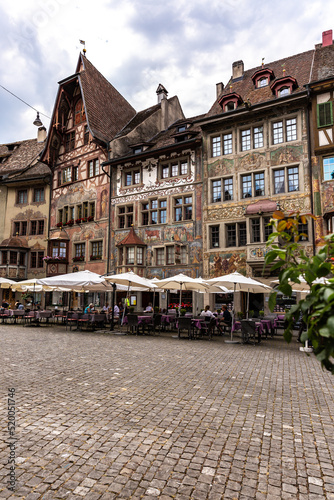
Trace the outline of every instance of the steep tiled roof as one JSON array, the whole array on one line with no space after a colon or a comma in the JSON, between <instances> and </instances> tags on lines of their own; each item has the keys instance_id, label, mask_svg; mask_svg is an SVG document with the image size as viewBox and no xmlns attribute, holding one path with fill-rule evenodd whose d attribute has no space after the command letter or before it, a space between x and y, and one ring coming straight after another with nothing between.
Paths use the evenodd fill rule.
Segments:
<instances>
[{"instance_id":1,"label":"steep tiled roof","mask_svg":"<svg viewBox=\"0 0 334 500\"><path fill-rule=\"evenodd\" d=\"M275 99L275 97L269 85L259 88L255 88L251 77L257 71L263 69L261 65L250 70L246 70L242 78L234 80L231 78L221 94L208 112L207 116L212 116L224 112L218 102L221 97L232 92L239 94L245 103L248 99L251 105L257 104ZM296 79L298 87L294 89L292 93L297 94L305 90L304 86L309 82L310 78L314 53L314 49L296 55L268 63L264 67L273 71L276 80L285 76L290 76Z\"/></svg>"},{"instance_id":2,"label":"steep tiled roof","mask_svg":"<svg viewBox=\"0 0 334 500\"><path fill-rule=\"evenodd\" d=\"M316 81L325 79L334 76L334 44L324 47L316 46L313 68L311 79L311 81Z\"/></svg>"},{"instance_id":3,"label":"steep tiled roof","mask_svg":"<svg viewBox=\"0 0 334 500\"><path fill-rule=\"evenodd\" d=\"M122 129L118 134L116 134L115 138L118 138L126 135L147 119L150 116L155 112L161 107L160 103L141 111L135 114L135 115Z\"/></svg>"},{"instance_id":4,"label":"steep tiled roof","mask_svg":"<svg viewBox=\"0 0 334 500\"><path fill-rule=\"evenodd\" d=\"M137 245L146 246L146 244L139 238L135 232L133 227L132 226L127 236L121 241L117 244L117 246L130 245Z\"/></svg>"},{"instance_id":5,"label":"steep tiled roof","mask_svg":"<svg viewBox=\"0 0 334 500\"><path fill-rule=\"evenodd\" d=\"M101 139L106 142L111 140L115 135L135 114L135 110L128 102L104 77L85 56L80 55L83 67L79 75L79 79L83 95L88 123L91 131L96 138Z\"/></svg>"},{"instance_id":6,"label":"steep tiled roof","mask_svg":"<svg viewBox=\"0 0 334 500\"><path fill-rule=\"evenodd\" d=\"M31 139L9 144L10 145L0 145L0 158L4 158L0 166L0 175L8 175L10 176L21 173L25 169L26 169L35 161L45 145L45 142L37 142L37 139ZM36 168L35 173L39 172L42 175L49 172L48 168L41 164L36 164Z\"/></svg>"}]
</instances>

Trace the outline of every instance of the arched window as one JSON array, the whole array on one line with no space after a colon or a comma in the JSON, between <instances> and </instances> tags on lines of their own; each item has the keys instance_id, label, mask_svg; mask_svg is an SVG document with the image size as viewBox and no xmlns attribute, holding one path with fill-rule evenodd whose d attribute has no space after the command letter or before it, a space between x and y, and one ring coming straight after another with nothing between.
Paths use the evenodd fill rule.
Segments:
<instances>
[{"instance_id":1,"label":"arched window","mask_svg":"<svg viewBox=\"0 0 334 500\"><path fill-rule=\"evenodd\" d=\"M86 121L86 117L82 99L79 99L76 104L75 107L75 125L79 125L81 123Z\"/></svg>"},{"instance_id":2,"label":"arched window","mask_svg":"<svg viewBox=\"0 0 334 500\"><path fill-rule=\"evenodd\" d=\"M263 77L258 80L258 88L260 88L268 85L268 79L267 77Z\"/></svg>"},{"instance_id":3,"label":"arched window","mask_svg":"<svg viewBox=\"0 0 334 500\"><path fill-rule=\"evenodd\" d=\"M278 92L279 96L282 97L290 94L290 87L282 87Z\"/></svg>"}]
</instances>

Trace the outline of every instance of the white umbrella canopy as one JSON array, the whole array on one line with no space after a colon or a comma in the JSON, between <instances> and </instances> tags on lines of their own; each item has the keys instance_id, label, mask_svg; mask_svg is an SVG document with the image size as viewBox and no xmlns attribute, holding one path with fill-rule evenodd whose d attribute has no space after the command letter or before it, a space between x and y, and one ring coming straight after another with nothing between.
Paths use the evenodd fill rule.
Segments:
<instances>
[{"instance_id":1,"label":"white umbrella canopy","mask_svg":"<svg viewBox=\"0 0 334 500\"><path fill-rule=\"evenodd\" d=\"M181 273L181 274L176 275L155 282L159 288L172 290L173 289L178 290L201 291L205 292L210 288L209 284L201 278L192 278Z\"/></svg>"},{"instance_id":2,"label":"white umbrella canopy","mask_svg":"<svg viewBox=\"0 0 334 500\"><path fill-rule=\"evenodd\" d=\"M90 290L90 287L99 286L102 288L100 289L105 291L104 286L107 286L105 279L98 274L87 270L77 272L54 276L37 280L37 284L60 287L70 290L70 289L81 290Z\"/></svg>"},{"instance_id":3,"label":"white umbrella canopy","mask_svg":"<svg viewBox=\"0 0 334 500\"><path fill-rule=\"evenodd\" d=\"M272 289L271 287L262 283L258 281L253 278L246 277L241 274L236 272L221 276L207 280L207 283L214 285L233 286L233 291L240 291L254 293L269 293Z\"/></svg>"},{"instance_id":4,"label":"white umbrella canopy","mask_svg":"<svg viewBox=\"0 0 334 500\"><path fill-rule=\"evenodd\" d=\"M288 283L291 285L293 293L294 292L296 292L308 294L310 290L310 288L308 284L304 278L300 276L300 283L292 282ZM314 280L313 284L326 284L331 282L328 279L323 277L324 278L318 278ZM272 283L276 285L279 283L279 280L274 280L270 283Z\"/></svg>"},{"instance_id":5,"label":"white umbrella canopy","mask_svg":"<svg viewBox=\"0 0 334 500\"><path fill-rule=\"evenodd\" d=\"M102 276L107 282L114 283L121 285L124 285L128 287L134 287L146 289L153 289L158 287L152 282L153 281L146 278L142 277L131 271L129 272L111 275Z\"/></svg>"},{"instance_id":6,"label":"white umbrella canopy","mask_svg":"<svg viewBox=\"0 0 334 500\"><path fill-rule=\"evenodd\" d=\"M11 280L6 278L0 277L0 288L10 288L11 286L12 285L16 283L15 281Z\"/></svg>"}]
</instances>

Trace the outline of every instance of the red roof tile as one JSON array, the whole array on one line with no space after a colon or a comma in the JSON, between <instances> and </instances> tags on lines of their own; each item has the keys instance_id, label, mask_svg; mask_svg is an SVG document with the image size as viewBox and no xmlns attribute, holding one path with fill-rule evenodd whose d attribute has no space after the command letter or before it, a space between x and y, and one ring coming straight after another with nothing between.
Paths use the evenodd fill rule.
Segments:
<instances>
[{"instance_id":1,"label":"red roof tile","mask_svg":"<svg viewBox=\"0 0 334 500\"><path fill-rule=\"evenodd\" d=\"M146 246L146 244L139 238L135 232L133 227L132 226L127 236L121 241L117 244L117 246L130 245L137 245Z\"/></svg>"}]
</instances>

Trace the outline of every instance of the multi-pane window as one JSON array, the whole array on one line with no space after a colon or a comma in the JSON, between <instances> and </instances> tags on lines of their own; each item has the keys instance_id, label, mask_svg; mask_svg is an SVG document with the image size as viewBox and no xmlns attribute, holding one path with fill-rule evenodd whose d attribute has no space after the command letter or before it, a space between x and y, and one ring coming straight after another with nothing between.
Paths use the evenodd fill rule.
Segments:
<instances>
[{"instance_id":1,"label":"multi-pane window","mask_svg":"<svg viewBox=\"0 0 334 500\"><path fill-rule=\"evenodd\" d=\"M75 145L75 131L74 131L67 133L65 136L65 152L68 152L74 149Z\"/></svg>"},{"instance_id":2,"label":"multi-pane window","mask_svg":"<svg viewBox=\"0 0 334 500\"><path fill-rule=\"evenodd\" d=\"M250 174L245 175L241 176L242 190L242 196L243 200L245 198L252 197L252 175Z\"/></svg>"},{"instance_id":3,"label":"multi-pane window","mask_svg":"<svg viewBox=\"0 0 334 500\"><path fill-rule=\"evenodd\" d=\"M334 178L334 156L332 157L323 158L323 179L324 181L331 180Z\"/></svg>"},{"instance_id":4,"label":"multi-pane window","mask_svg":"<svg viewBox=\"0 0 334 500\"><path fill-rule=\"evenodd\" d=\"M245 246L247 242L246 222L239 222L237 223L225 224L225 246L228 247L241 246Z\"/></svg>"},{"instance_id":5,"label":"multi-pane window","mask_svg":"<svg viewBox=\"0 0 334 500\"><path fill-rule=\"evenodd\" d=\"M77 260L78 259L82 258L83 261L85 257L85 253L86 245L85 243L77 243L75 244L74 245L74 256Z\"/></svg>"},{"instance_id":6,"label":"multi-pane window","mask_svg":"<svg viewBox=\"0 0 334 500\"><path fill-rule=\"evenodd\" d=\"M273 227L270 223L271 220L270 217L266 217L263 219L264 225L264 233L265 241L268 241L269 237L272 233L273 231Z\"/></svg>"},{"instance_id":7,"label":"multi-pane window","mask_svg":"<svg viewBox=\"0 0 334 500\"><path fill-rule=\"evenodd\" d=\"M221 155L221 137L219 136L212 138L212 157L216 157Z\"/></svg>"},{"instance_id":8,"label":"multi-pane window","mask_svg":"<svg viewBox=\"0 0 334 500\"><path fill-rule=\"evenodd\" d=\"M33 268L42 268L44 263L44 259L43 261L44 256L44 252L31 252L30 257L30 267Z\"/></svg>"},{"instance_id":9,"label":"multi-pane window","mask_svg":"<svg viewBox=\"0 0 334 500\"><path fill-rule=\"evenodd\" d=\"M298 191L299 189L299 171L298 167L291 167L287 169L288 181L288 192Z\"/></svg>"},{"instance_id":10,"label":"multi-pane window","mask_svg":"<svg viewBox=\"0 0 334 500\"><path fill-rule=\"evenodd\" d=\"M281 193L297 191L299 190L299 167L285 167L287 168L282 168L274 170L274 194L281 194Z\"/></svg>"},{"instance_id":11,"label":"multi-pane window","mask_svg":"<svg viewBox=\"0 0 334 500\"><path fill-rule=\"evenodd\" d=\"M255 149L263 147L264 143L264 139L263 126L258 126L252 128L246 129L241 131L241 151L246 151L251 149Z\"/></svg>"},{"instance_id":12,"label":"multi-pane window","mask_svg":"<svg viewBox=\"0 0 334 500\"><path fill-rule=\"evenodd\" d=\"M137 185L140 184L141 180L140 170L133 170L124 173L124 182L125 186Z\"/></svg>"},{"instance_id":13,"label":"multi-pane window","mask_svg":"<svg viewBox=\"0 0 334 500\"><path fill-rule=\"evenodd\" d=\"M62 258L66 259L66 242L58 241L52 241L51 250L51 254L52 258L57 258L55 257Z\"/></svg>"},{"instance_id":14,"label":"multi-pane window","mask_svg":"<svg viewBox=\"0 0 334 500\"><path fill-rule=\"evenodd\" d=\"M133 222L133 205L126 205L128 206L123 206L118 208L118 227L122 229L123 228L129 228L132 226Z\"/></svg>"},{"instance_id":15,"label":"multi-pane window","mask_svg":"<svg viewBox=\"0 0 334 500\"><path fill-rule=\"evenodd\" d=\"M99 160L97 159L93 159L95 160L90 160L88 163L88 177L93 177L98 175L99 173Z\"/></svg>"},{"instance_id":16,"label":"multi-pane window","mask_svg":"<svg viewBox=\"0 0 334 500\"><path fill-rule=\"evenodd\" d=\"M308 241L309 237L308 225L307 223L303 224L301 223L299 224L298 225L298 232L300 236L300 240L298 241Z\"/></svg>"},{"instance_id":17,"label":"multi-pane window","mask_svg":"<svg viewBox=\"0 0 334 500\"><path fill-rule=\"evenodd\" d=\"M167 200L160 200L154 199L147 202L142 203L142 225L145 225L161 223L161 224L166 223L167 217Z\"/></svg>"},{"instance_id":18,"label":"multi-pane window","mask_svg":"<svg viewBox=\"0 0 334 500\"><path fill-rule=\"evenodd\" d=\"M68 152L73 150L75 146L75 131L74 131L67 133L65 136L65 152Z\"/></svg>"},{"instance_id":19,"label":"multi-pane window","mask_svg":"<svg viewBox=\"0 0 334 500\"><path fill-rule=\"evenodd\" d=\"M226 224L226 247L233 247L237 245L236 232L236 225L235 223L233 224Z\"/></svg>"},{"instance_id":20,"label":"multi-pane window","mask_svg":"<svg viewBox=\"0 0 334 500\"><path fill-rule=\"evenodd\" d=\"M255 243L261 241L261 219L259 218L254 218L252 219L251 220L251 242Z\"/></svg>"},{"instance_id":21,"label":"multi-pane window","mask_svg":"<svg viewBox=\"0 0 334 500\"><path fill-rule=\"evenodd\" d=\"M20 252L19 255L19 265L21 266L25 266L26 264L26 254L22 252ZM42 252L43 254L44 257L44 252Z\"/></svg>"},{"instance_id":22,"label":"multi-pane window","mask_svg":"<svg viewBox=\"0 0 334 500\"><path fill-rule=\"evenodd\" d=\"M166 249L166 264L169 265L174 265L175 251L174 246L167 246Z\"/></svg>"},{"instance_id":23,"label":"multi-pane window","mask_svg":"<svg viewBox=\"0 0 334 500\"><path fill-rule=\"evenodd\" d=\"M333 123L333 105L331 101L328 102L317 104L317 123L318 127L331 126Z\"/></svg>"},{"instance_id":24,"label":"multi-pane window","mask_svg":"<svg viewBox=\"0 0 334 500\"><path fill-rule=\"evenodd\" d=\"M241 176L242 198L246 198L254 196L264 196L265 192L265 181L264 172L252 172L254 173L246 174Z\"/></svg>"},{"instance_id":25,"label":"multi-pane window","mask_svg":"<svg viewBox=\"0 0 334 500\"><path fill-rule=\"evenodd\" d=\"M30 234L33 235L40 235L44 234L44 221L43 219L41 220L32 220L30 223Z\"/></svg>"},{"instance_id":26,"label":"multi-pane window","mask_svg":"<svg viewBox=\"0 0 334 500\"><path fill-rule=\"evenodd\" d=\"M260 88L268 85L268 79L267 77L263 77L259 79L257 83L257 87Z\"/></svg>"},{"instance_id":27,"label":"multi-pane window","mask_svg":"<svg viewBox=\"0 0 334 500\"><path fill-rule=\"evenodd\" d=\"M135 253L135 247L126 247L126 264L130 265L134 265Z\"/></svg>"},{"instance_id":28,"label":"multi-pane window","mask_svg":"<svg viewBox=\"0 0 334 500\"><path fill-rule=\"evenodd\" d=\"M176 198L174 198L174 219L175 221L190 220L192 219L192 196L186 195L185 196L181 196Z\"/></svg>"},{"instance_id":29,"label":"multi-pane window","mask_svg":"<svg viewBox=\"0 0 334 500\"><path fill-rule=\"evenodd\" d=\"M212 199L213 203L222 201L222 197L224 201L234 200L233 199L233 178L223 178L225 179L221 179L212 181Z\"/></svg>"},{"instance_id":30,"label":"multi-pane window","mask_svg":"<svg viewBox=\"0 0 334 500\"><path fill-rule=\"evenodd\" d=\"M25 236L27 233L27 221L16 221L14 222L13 231L13 235L15 236L19 235L20 236Z\"/></svg>"},{"instance_id":31,"label":"multi-pane window","mask_svg":"<svg viewBox=\"0 0 334 500\"><path fill-rule=\"evenodd\" d=\"M189 171L189 167L188 160L186 159L182 159L180 160L174 160L168 163L164 164L161 165L161 178L166 179L164 178L183 176L183 175L187 175Z\"/></svg>"},{"instance_id":32,"label":"multi-pane window","mask_svg":"<svg viewBox=\"0 0 334 500\"><path fill-rule=\"evenodd\" d=\"M1 253L2 257L1 262L2 265L7 265L8 259L8 254L7 249L6 251L2 251Z\"/></svg>"},{"instance_id":33,"label":"multi-pane window","mask_svg":"<svg viewBox=\"0 0 334 500\"><path fill-rule=\"evenodd\" d=\"M91 259L102 259L102 254L103 242L101 241L91 242Z\"/></svg>"},{"instance_id":34,"label":"multi-pane window","mask_svg":"<svg viewBox=\"0 0 334 500\"><path fill-rule=\"evenodd\" d=\"M137 265L143 265L144 250L143 247L137 247Z\"/></svg>"},{"instance_id":35,"label":"multi-pane window","mask_svg":"<svg viewBox=\"0 0 334 500\"><path fill-rule=\"evenodd\" d=\"M214 225L216 226L210 226L210 248L219 248L219 229L220 229L219 225Z\"/></svg>"},{"instance_id":36,"label":"multi-pane window","mask_svg":"<svg viewBox=\"0 0 334 500\"><path fill-rule=\"evenodd\" d=\"M272 123L273 144L278 144L280 143L293 141L297 139L297 118L292 118L282 121L283 120Z\"/></svg>"},{"instance_id":37,"label":"multi-pane window","mask_svg":"<svg viewBox=\"0 0 334 500\"><path fill-rule=\"evenodd\" d=\"M156 264L157 266L161 266L164 265L165 259L165 249L163 248L157 248L155 252L155 256Z\"/></svg>"},{"instance_id":38,"label":"multi-pane window","mask_svg":"<svg viewBox=\"0 0 334 500\"><path fill-rule=\"evenodd\" d=\"M62 184L67 183L72 181L72 167L67 167L62 170Z\"/></svg>"},{"instance_id":39,"label":"multi-pane window","mask_svg":"<svg viewBox=\"0 0 334 500\"><path fill-rule=\"evenodd\" d=\"M212 157L216 157L218 156L232 154L233 150L232 133L228 133L226 134L221 135L223 136L218 136L212 137L211 141L211 145Z\"/></svg>"},{"instance_id":40,"label":"multi-pane window","mask_svg":"<svg viewBox=\"0 0 334 500\"><path fill-rule=\"evenodd\" d=\"M35 202L44 202L45 200L44 189L43 187L41 188L36 188L34 189L33 200Z\"/></svg>"},{"instance_id":41,"label":"multi-pane window","mask_svg":"<svg viewBox=\"0 0 334 500\"><path fill-rule=\"evenodd\" d=\"M10 255L9 262L10 265L17 265L17 252L13 251L10 251Z\"/></svg>"},{"instance_id":42,"label":"multi-pane window","mask_svg":"<svg viewBox=\"0 0 334 500\"><path fill-rule=\"evenodd\" d=\"M18 190L17 193L17 203L20 204L26 204L28 200L28 193L27 189L22 189L24 190Z\"/></svg>"}]
</instances>

